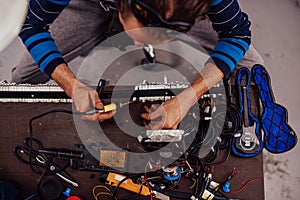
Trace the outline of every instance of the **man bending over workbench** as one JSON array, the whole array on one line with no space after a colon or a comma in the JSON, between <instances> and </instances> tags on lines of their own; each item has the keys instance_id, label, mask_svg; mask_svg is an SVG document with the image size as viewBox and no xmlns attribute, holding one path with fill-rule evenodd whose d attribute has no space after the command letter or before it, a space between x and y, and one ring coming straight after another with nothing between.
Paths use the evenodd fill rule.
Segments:
<instances>
[{"instance_id":1,"label":"man bending over workbench","mask_svg":"<svg viewBox=\"0 0 300 200\"><path fill-rule=\"evenodd\" d=\"M262 63L262 59L251 45L251 38L250 23L246 14L242 12L236 0L119 0L115 1L111 0L30 0L27 18L19 35L30 53L25 54L20 64L13 69L12 82L21 83L45 83L51 78L59 84L68 96L72 98L78 111L84 112L92 108L103 109L103 105L96 91L80 82L68 67L67 63L76 57L88 53L100 42L106 39L108 35L112 35L118 32L144 27L159 27L176 30L195 37L202 46L210 52L212 62L208 62L201 73L195 79L188 88L174 98L167 101L154 111L142 114L142 118L146 120L162 119L151 124L151 128L155 129L168 128L175 129L193 104L207 91L214 85L230 74L237 65L250 67L257 63ZM84 117L85 119L102 121L111 118L115 112L97 113ZM138 44L147 42L147 34L140 35L134 34L129 36Z\"/></svg>"}]
</instances>

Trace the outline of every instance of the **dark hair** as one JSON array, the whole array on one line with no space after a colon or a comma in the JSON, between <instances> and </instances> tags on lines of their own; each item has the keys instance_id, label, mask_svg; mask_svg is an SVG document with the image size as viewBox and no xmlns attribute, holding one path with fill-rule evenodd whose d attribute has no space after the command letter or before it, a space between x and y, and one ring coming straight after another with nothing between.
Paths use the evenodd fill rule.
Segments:
<instances>
[{"instance_id":1,"label":"dark hair","mask_svg":"<svg viewBox=\"0 0 300 200\"><path fill-rule=\"evenodd\" d=\"M155 10L166 20L171 22L173 21L192 22L196 20L194 19L201 18L205 18L206 12L209 10L212 3L212 0L140 0L144 3L148 5ZM119 6L119 10L124 18L126 16L129 10L130 12L130 7L128 3L128 0L117 0Z\"/></svg>"}]
</instances>

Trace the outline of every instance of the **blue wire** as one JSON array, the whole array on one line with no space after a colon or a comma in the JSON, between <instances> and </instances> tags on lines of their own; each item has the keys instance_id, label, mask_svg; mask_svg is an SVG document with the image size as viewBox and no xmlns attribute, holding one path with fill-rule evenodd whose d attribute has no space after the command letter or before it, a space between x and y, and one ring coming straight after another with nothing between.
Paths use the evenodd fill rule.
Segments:
<instances>
[{"instance_id":1,"label":"blue wire","mask_svg":"<svg viewBox=\"0 0 300 200\"><path fill-rule=\"evenodd\" d=\"M26 198L25 200L29 200L39 195L37 194L32 194L32 195Z\"/></svg>"}]
</instances>

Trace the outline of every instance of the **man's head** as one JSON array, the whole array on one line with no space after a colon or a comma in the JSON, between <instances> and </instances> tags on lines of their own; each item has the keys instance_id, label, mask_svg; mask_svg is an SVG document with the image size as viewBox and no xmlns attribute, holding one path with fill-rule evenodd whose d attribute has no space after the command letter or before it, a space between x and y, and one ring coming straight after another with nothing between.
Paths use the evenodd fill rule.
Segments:
<instances>
[{"instance_id":1,"label":"man's head","mask_svg":"<svg viewBox=\"0 0 300 200\"><path fill-rule=\"evenodd\" d=\"M187 32L193 25L196 19L204 17L206 13L211 6L212 0L118 0L119 14L120 20L125 30L130 30L138 28L147 27L159 27L163 28L172 29L181 32Z\"/></svg>"}]
</instances>

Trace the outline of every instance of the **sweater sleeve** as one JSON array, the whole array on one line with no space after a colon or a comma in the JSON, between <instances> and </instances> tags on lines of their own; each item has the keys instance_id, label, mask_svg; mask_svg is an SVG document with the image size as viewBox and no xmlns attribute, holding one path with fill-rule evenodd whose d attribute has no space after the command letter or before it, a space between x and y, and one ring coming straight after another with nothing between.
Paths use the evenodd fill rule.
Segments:
<instances>
[{"instance_id":1,"label":"sweater sleeve","mask_svg":"<svg viewBox=\"0 0 300 200\"><path fill-rule=\"evenodd\" d=\"M63 57L59 51L49 31L49 26L59 15L65 7L69 4L70 0L30 0L28 10L27 16L23 26L19 34L20 37L36 63L40 68L41 71L44 72L50 76L56 67L60 64L65 63Z\"/></svg>"},{"instance_id":2,"label":"sweater sleeve","mask_svg":"<svg viewBox=\"0 0 300 200\"><path fill-rule=\"evenodd\" d=\"M217 33L219 37L219 41L211 55L211 57L214 62L220 69L224 74L225 78L235 67L240 60L241 60L248 49L251 42L251 35L250 26L251 24L246 14L242 12L237 1L238 0L214 0L211 8L208 12L207 15L211 21L214 29Z\"/></svg>"}]
</instances>

